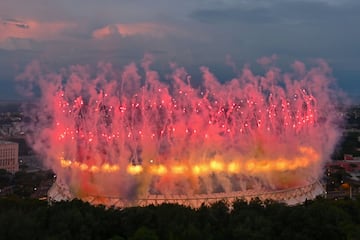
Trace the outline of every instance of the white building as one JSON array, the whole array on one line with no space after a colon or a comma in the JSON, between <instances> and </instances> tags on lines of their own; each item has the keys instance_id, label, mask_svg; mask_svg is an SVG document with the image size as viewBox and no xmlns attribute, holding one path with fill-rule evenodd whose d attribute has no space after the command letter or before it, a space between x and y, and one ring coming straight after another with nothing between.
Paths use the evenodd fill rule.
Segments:
<instances>
[{"instance_id":1,"label":"white building","mask_svg":"<svg viewBox=\"0 0 360 240\"><path fill-rule=\"evenodd\" d=\"M19 149L18 143L11 142L7 141L4 141L0 140L0 169L4 169L12 173L16 173L19 169L18 155Z\"/></svg>"}]
</instances>

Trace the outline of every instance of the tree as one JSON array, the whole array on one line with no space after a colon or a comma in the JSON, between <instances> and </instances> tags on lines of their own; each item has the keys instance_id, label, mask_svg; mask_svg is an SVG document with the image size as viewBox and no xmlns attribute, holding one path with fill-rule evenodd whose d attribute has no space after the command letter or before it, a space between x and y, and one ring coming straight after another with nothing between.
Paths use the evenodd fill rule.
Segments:
<instances>
[{"instance_id":1,"label":"tree","mask_svg":"<svg viewBox=\"0 0 360 240\"><path fill-rule=\"evenodd\" d=\"M143 226L136 230L136 231L132 237L130 237L130 240L157 240L159 239L155 231L152 230L146 227Z\"/></svg>"}]
</instances>

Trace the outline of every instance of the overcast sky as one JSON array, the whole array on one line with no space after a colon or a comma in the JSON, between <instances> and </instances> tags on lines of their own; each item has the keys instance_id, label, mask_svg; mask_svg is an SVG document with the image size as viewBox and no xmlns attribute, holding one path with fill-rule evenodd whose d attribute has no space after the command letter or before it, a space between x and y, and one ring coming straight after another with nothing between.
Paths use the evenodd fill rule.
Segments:
<instances>
[{"instance_id":1,"label":"overcast sky","mask_svg":"<svg viewBox=\"0 0 360 240\"><path fill-rule=\"evenodd\" d=\"M231 68L225 68L226 56L230 55L238 65L255 62L259 57L277 54L280 64L289 65L296 59L308 62L315 58L323 58L329 63L340 86L351 95L357 95L360 91L360 1L353 0L212 0L98 0L0 0L0 99L15 98L13 79L34 58L56 69L62 66L79 63L95 63L101 60L110 61L119 65L140 60L144 53L152 53L159 65L173 61L190 68L202 65L217 66L220 75Z\"/></svg>"}]
</instances>

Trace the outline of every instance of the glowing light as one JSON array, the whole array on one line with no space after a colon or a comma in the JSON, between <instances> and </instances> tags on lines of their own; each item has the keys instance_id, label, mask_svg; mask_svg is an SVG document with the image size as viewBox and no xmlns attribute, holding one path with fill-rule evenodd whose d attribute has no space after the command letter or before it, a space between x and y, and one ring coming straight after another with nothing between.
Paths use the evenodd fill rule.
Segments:
<instances>
[{"instance_id":1,"label":"glowing light","mask_svg":"<svg viewBox=\"0 0 360 240\"><path fill-rule=\"evenodd\" d=\"M207 174L209 171L209 166L208 166L205 164L199 164L201 165L197 165L193 166L192 171L194 175L200 175Z\"/></svg>"},{"instance_id":2,"label":"glowing light","mask_svg":"<svg viewBox=\"0 0 360 240\"><path fill-rule=\"evenodd\" d=\"M235 162L231 162L230 164L229 162L228 168L228 172L231 173L239 173L240 169L240 168L239 164Z\"/></svg>"},{"instance_id":3,"label":"glowing light","mask_svg":"<svg viewBox=\"0 0 360 240\"><path fill-rule=\"evenodd\" d=\"M176 165L171 167L171 172L174 174L185 174L187 172L188 168L185 166L180 165Z\"/></svg>"},{"instance_id":4,"label":"glowing light","mask_svg":"<svg viewBox=\"0 0 360 240\"><path fill-rule=\"evenodd\" d=\"M84 171L88 170L88 165L83 163L81 164L80 165L80 170Z\"/></svg>"},{"instance_id":5,"label":"glowing light","mask_svg":"<svg viewBox=\"0 0 360 240\"><path fill-rule=\"evenodd\" d=\"M61 166L63 167L67 167L71 166L72 162L70 160L60 159Z\"/></svg>"},{"instance_id":6,"label":"glowing light","mask_svg":"<svg viewBox=\"0 0 360 240\"><path fill-rule=\"evenodd\" d=\"M281 161L277 161L275 167L276 170L280 171L284 171L287 167L287 162L284 160L279 160Z\"/></svg>"},{"instance_id":7,"label":"glowing light","mask_svg":"<svg viewBox=\"0 0 360 240\"><path fill-rule=\"evenodd\" d=\"M156 165L158 166L151 166L151 173L157 175L163 175L167 173L167 168L165 166L161 165Z\"/></svg>"},{"instance_id":8,"label":"glowing light","mask_svg":"<svg viewBox=\"0 0 360 240\"><path fill-rule=\"evenodd\" d=\"M300 168L305 168L310 166L310 165L319 161L319 156L313 149L306 147L301 147L300 152L304 155L294 158L296 159L286 159L282 158L274 159L251 159L246 161L240 160L227 163L219 160L213 160L208 164L200 164L192 166L192 170L190 173L188 170L190 166L182 165L171 165L167 166L163 165L153 165L153 161L149 160L152 165L149 166L150 173L159 176L167 174L169 169L172 174L181 175L186 175L188 176L192 174L198 176L209 174L210 172L237 173L241 173L252 172L253 174L258 173L272 172L277 171L281 172L294 170ZM88 166L87 164L74 161L66 160L62 158L60 161L63 168L77 168L83 171L98 172L106 172L110 173L119 171L120 167L117 165L111 165L106 163L100 166ZM137 175L145 172L143 166L139 165L128 165L127 172L132 175ZM242 162L244 162L244 166L240 167Z\"/></svg>"},{"instance_id":9,"label":"glowing light","mask_svg":"<svg viewBox=\"0 0 360 240\"><path fill-rule=\"evenodd\" d=\"M246 170L250 172L251 172L255 169L256 165L254 161L248 161L246 164Z\"/></svg>"},{"instance_id":10,"label":"glowing light","mask_svg":"<svg viewBox=\"0 0 360 240\"><path fill-rule=\"evenodd\" d=\"M129 165L127 169L127 172L133 175L135 175L140 174L143 170L142 166L138 165Z\"/></svg>"},{"instance_id":11,"label":"glowing light","mask_svg":"<svg viewBox=\"0 0 360 240\"><path fill-rule=\"evenodd\" d=\"M89 170L91 172L92 172L96 173L100 171L100 168L94 165L90 167Z\"/></svg>"},{"instance_id":12,"label":"glowing light","mask_svg":"<svg viewBox=\"0 0 360 240\"><path fill-rule=\"evenodd\" d=\"M223 171L224 167L224 164L221 162L213 160L213 161L210 162L210 166L211 170L216 171L214 172L218 172Z\"/></svg>"}]
</instances>

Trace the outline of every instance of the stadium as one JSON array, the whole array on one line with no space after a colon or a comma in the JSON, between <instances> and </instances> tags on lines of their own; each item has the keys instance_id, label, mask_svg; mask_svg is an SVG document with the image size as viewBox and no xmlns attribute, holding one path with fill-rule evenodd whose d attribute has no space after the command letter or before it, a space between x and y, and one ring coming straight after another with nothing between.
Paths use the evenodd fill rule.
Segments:
<instances>
[{"instance_id":1,"label":"stadium","mask_svg":"<svg viewBox=\"0 0 360 240\"><path fill-rule=\"evenodd\" d=\"M161 81L158 73L150 69L147 63L139 70L135 64L127 65L121 73L109 68L101 68L86 75L81 67L73 67L61 78L48 74L39 87L42 92L42 98L34 108L31 115L35 119L29 123L30 141L34 149L45 157L47 165L56 171L58 181L49 192L49 199L55 200L79 198L95 204L115 205L120 207L168 202L185 204L194 207L220 200L232 201L237 198L249 199L257 197L295 204L324 193L319 180L322 175L322 169L339 137L335 122L339 116L331 87L328 68L321 63L304 73L302 63L296 62L294 72L282 73L276 68L269 68L264 75L255 75L246 66L238 77L221 83L207 67L201 67L202 82L192 83L190 75L182 68L174 67L167 82Z\"/></svg>"}]
</instances>

